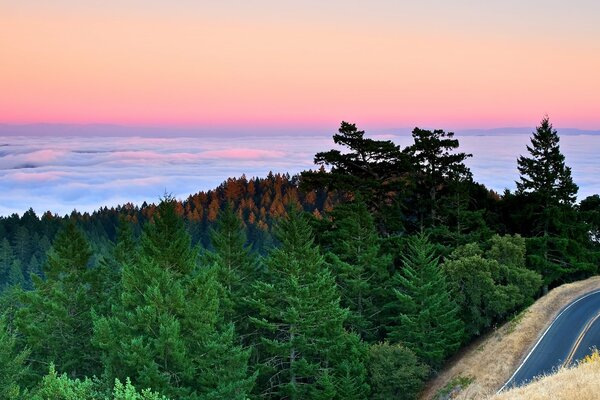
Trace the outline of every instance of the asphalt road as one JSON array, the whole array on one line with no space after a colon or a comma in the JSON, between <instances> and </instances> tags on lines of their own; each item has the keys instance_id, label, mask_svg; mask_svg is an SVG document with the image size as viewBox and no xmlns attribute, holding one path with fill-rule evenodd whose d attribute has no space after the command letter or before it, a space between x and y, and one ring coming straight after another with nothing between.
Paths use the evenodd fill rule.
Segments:
<instances>
[{"instance_id":1,"label":"asphalt road","mask_svg":"<svg viewBox=\"0 0 600 400\"><path fill-rule=\"evenodd\" d=\"M565 307L542 336L517 370L501 390L509 387L522 385L539 375L552 372L562 365L571 364L575 361L582 358L591 353L591 348L596 347L600 349L600 291L595 291L581 297Z\"/></svg>"}]
</instances>

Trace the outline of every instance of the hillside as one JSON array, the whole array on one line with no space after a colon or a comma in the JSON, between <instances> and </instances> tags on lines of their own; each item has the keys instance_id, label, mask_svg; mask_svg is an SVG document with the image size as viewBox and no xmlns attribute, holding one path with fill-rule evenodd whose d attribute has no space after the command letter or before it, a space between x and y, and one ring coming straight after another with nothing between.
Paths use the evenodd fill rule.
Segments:
<instances>
[{"instance_id":1,"label":"hillside","mask_svg":"<svg viewBox=\"0 0 600 400\"><path fill-rule=\"evenodd\" d=\"M552 290L545 296L541 298L515 318L472 344L448 363L445 369L434 379L427 384L421 396L423 400L434 399L440 391L447 392L451 391L455 393L457 399L485 399L494 394L511 375L541 334L563 307L584 293L600 288L600 277L596 276L583 281L562 285Z\"/></svg>"},{"instance_id":2,"label":"hillside","mask_svg":"<svg viewBox=\"0 0 600 400\"><path fill-rule=\"evenodd\" d=\"M491 400L532 400L553 399L558 400L567 399L590 400L597 399L600 392L600 381L598 377L600 373L600 356L597 352L575 367L567 369L562 369L552 375L546 376L522 388L516 388L491 397Z\"/></svg>"}]
</instances>

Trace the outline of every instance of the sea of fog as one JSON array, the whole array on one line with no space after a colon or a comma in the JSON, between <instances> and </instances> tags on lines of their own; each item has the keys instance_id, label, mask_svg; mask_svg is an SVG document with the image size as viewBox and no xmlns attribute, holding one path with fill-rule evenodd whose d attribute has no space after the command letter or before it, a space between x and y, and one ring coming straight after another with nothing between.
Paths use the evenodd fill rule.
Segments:
<instances>
[{"instance_id":1,"label":"sea of fog","mask_svg":"<svg viewBox=\"0 0 600 400\"><path fill-rule=\"evenodd\" d=\"M19 214L32 207L38 214L48 210L63 215L75 210L92 211L103 206L112 206L129 202L136 204L155 201L166 192L180 198L185 198L190 194L216 187L228 177L238 177L244 174L249 178L266 176L269 171L294 174L313 167L313 156L317 152L333 148L332 138L324 136L297 136L268 137L175 137L167 138L145 137L40 137L0 136L0 215ZM496 135L487 136L459 136L461 150L474 155L467 162L476 180L497 191L502 191L506 188L514 190L517 177L516 159L521 154L526 154L526 146L529 142L529 135ZM574 135L561 137L561 149L580 189L579 199L600 192L600 135ZM409 135L372 135L378 139L390 139L403 146L410 144L412 140Z\"/></svg>"}]
</instances>

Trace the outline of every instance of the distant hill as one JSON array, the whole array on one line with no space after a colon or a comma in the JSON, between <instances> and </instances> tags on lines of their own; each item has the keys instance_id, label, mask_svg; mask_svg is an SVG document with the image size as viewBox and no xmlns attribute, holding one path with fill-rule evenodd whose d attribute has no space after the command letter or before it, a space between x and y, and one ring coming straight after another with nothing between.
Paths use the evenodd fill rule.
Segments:
<instances>
[{"instance_id":1,"label":"distant hill","mask_svg":"<svg viewBox=\"0 0 600 400\"><path fill-rule=\"evenodd\" d=\"M291 136L299 134L323 135L330 136L330 130L322 127L287 127L283 128L269 127L185 127L153 126L130 126L111 124L68 124L39 123L35 124L0 124L0 136L108 136L129 137L133 136L156 137L192 137L212 135L222 135L228 137L251 136ZM535 127L501 127L488 129L465 129L449 130L463 136L529 135L534 131ZM370 129L371 133L375 135L385 134L395 136L409 136L413 128L403 127L401 128L386 128ZM561 135L600 135L600 130L588 130L573 128L557 128ZM439 128L446 129L445 127L423 127L427 128Z\"/></svg>"}]
</instances>

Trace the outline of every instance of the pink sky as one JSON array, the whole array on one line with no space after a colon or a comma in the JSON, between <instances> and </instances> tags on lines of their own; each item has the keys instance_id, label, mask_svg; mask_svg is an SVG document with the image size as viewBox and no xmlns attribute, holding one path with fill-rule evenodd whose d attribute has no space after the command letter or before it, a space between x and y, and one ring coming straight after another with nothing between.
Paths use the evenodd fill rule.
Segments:
<instances>
[{"instance_id":1,"label":"pink sky","mask_svg":"<svg viewBox=\"0 0 600 400\"><path fill-rule=\"evenodd\" d=\"M176 7L159 0L88 3L61 0L43 7L30 0L0 6L0 123L110 123L135 125L270 126L334 126L343 119L374 127L433 126L444 128L483 128L505 126L534 126L546 112L556 126L590 129L600 129L600 28L594 16L600 15L600 8L595 1L575 1L566 6L557 1L533 2L528 7L511 0L481 5L465 0L458 1L449 7L449 2L424 1L424 6L401 6L402 2L378 1L368 3L333 1L325 7L314 0L293 8L273 1L257 1L252 8L226 1L219 7L183 1Z\"/></svg>"}]
</instances>

